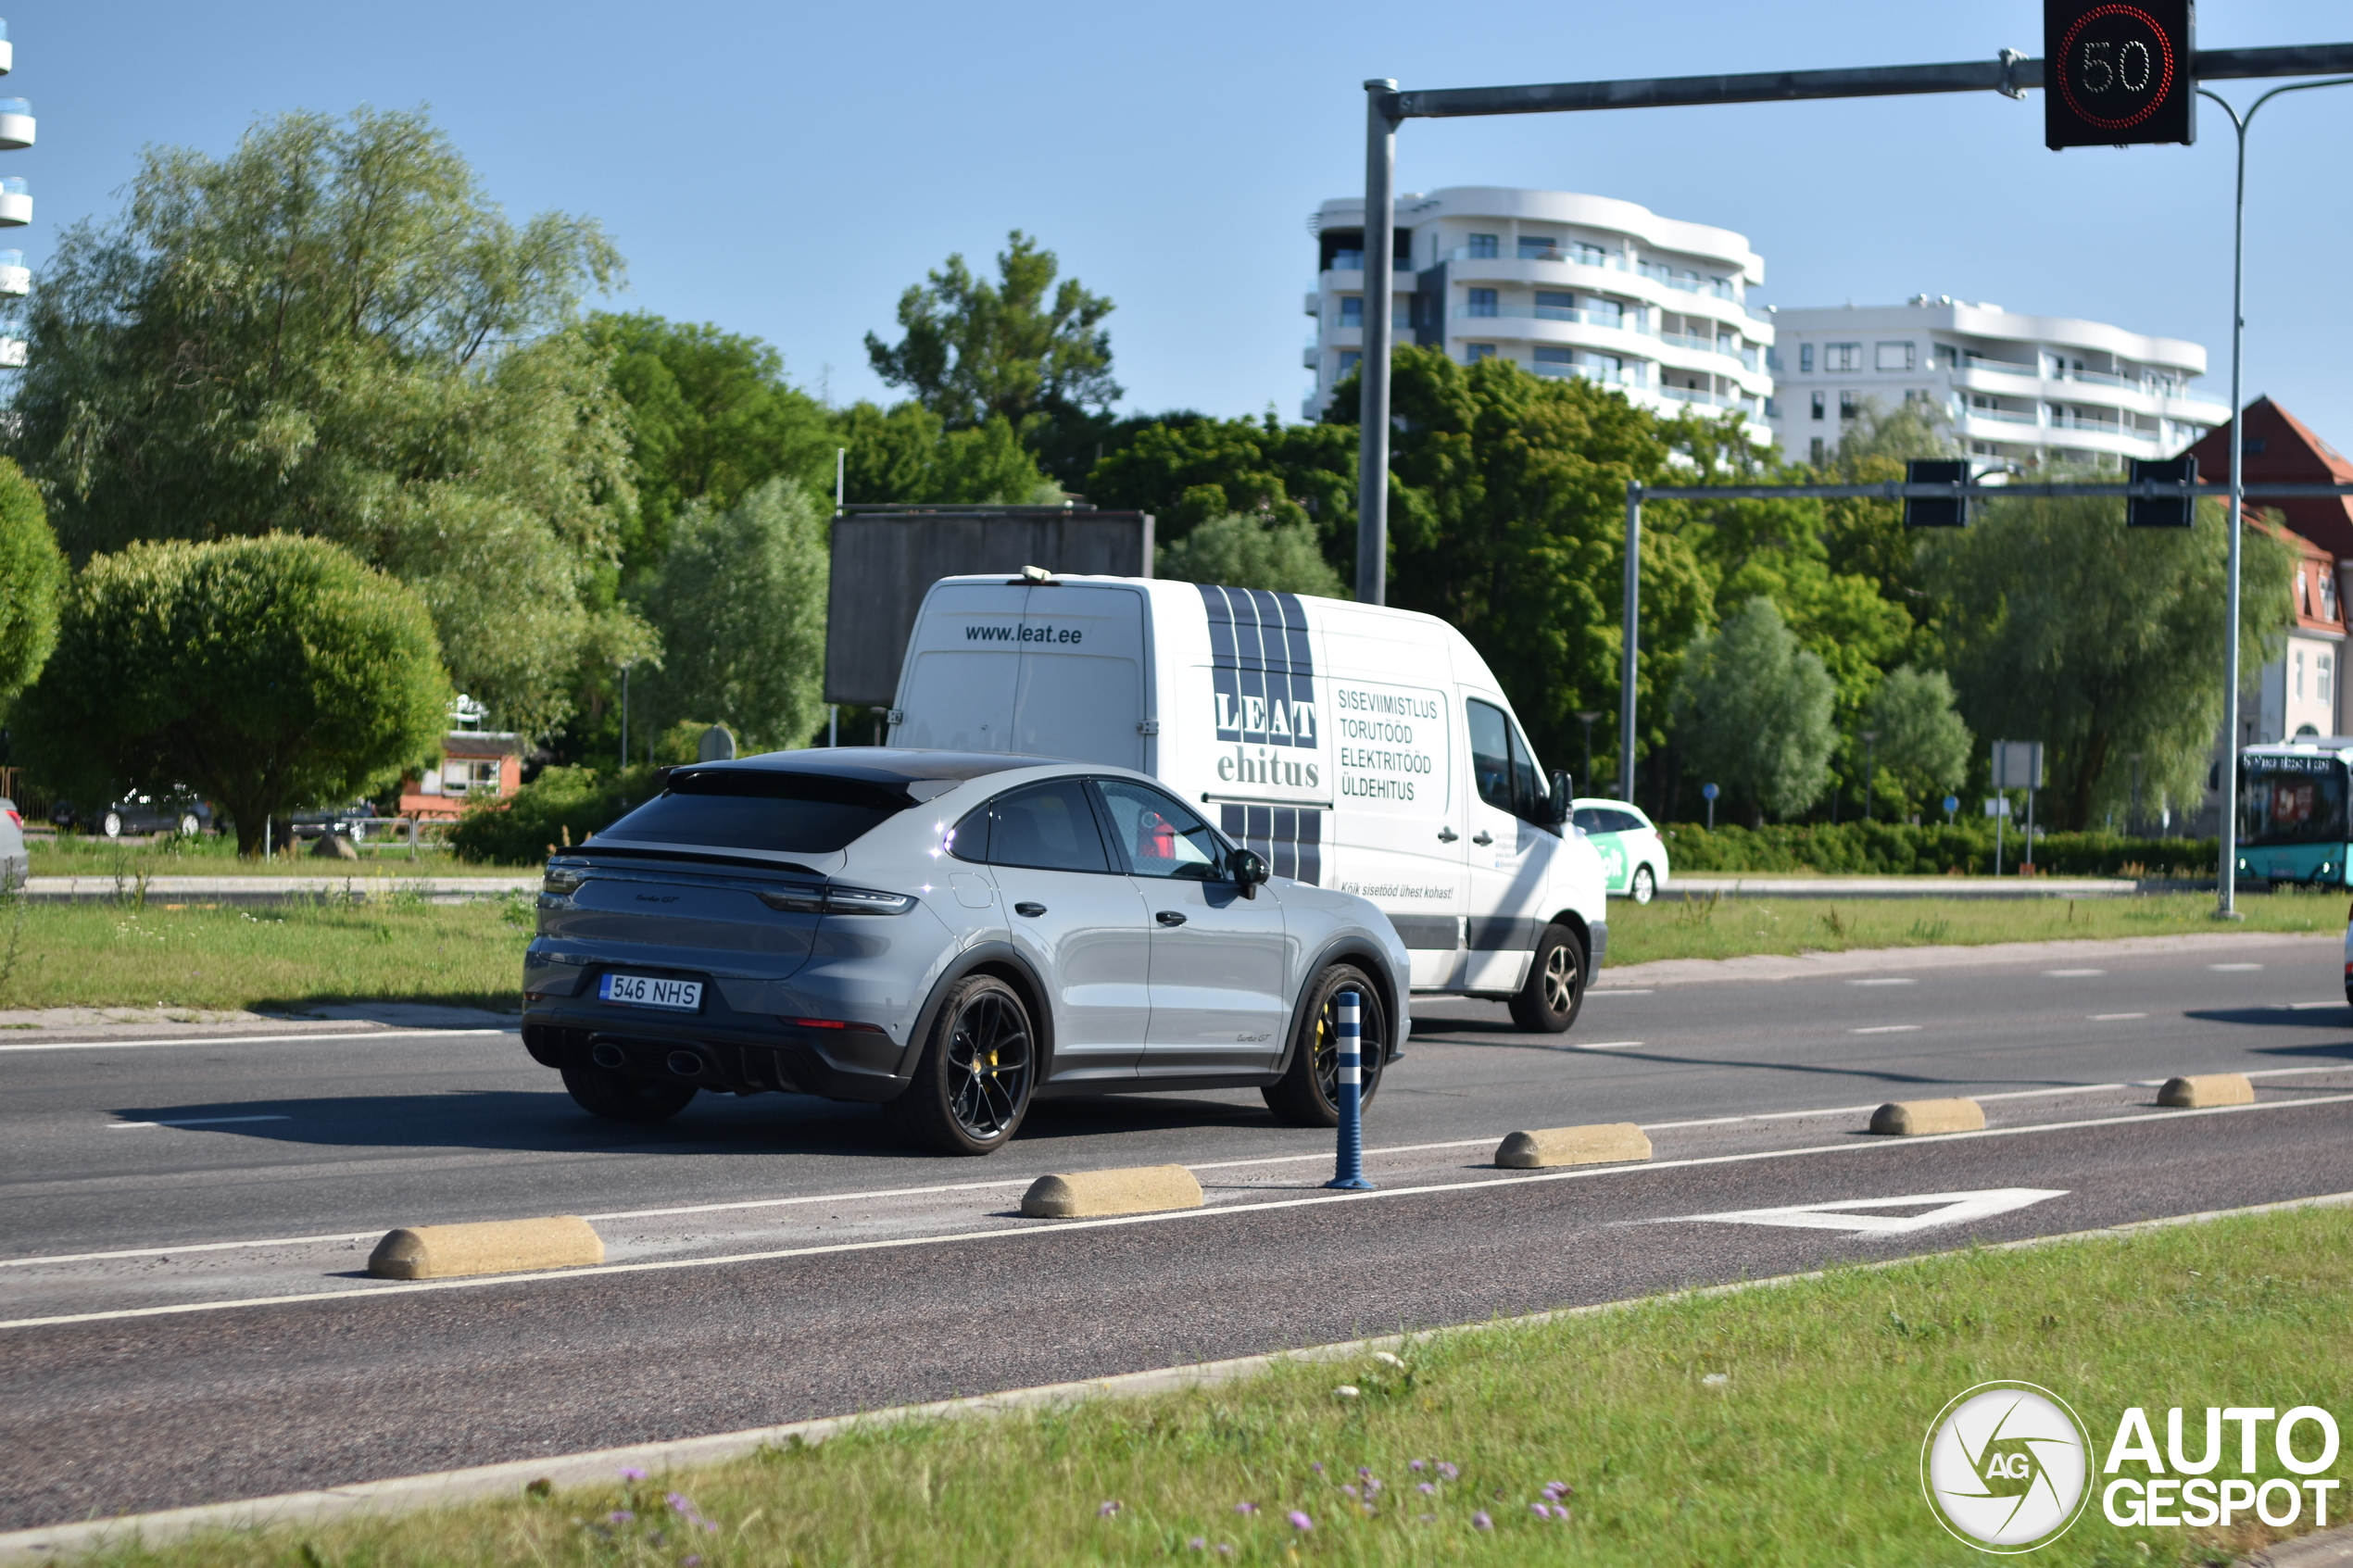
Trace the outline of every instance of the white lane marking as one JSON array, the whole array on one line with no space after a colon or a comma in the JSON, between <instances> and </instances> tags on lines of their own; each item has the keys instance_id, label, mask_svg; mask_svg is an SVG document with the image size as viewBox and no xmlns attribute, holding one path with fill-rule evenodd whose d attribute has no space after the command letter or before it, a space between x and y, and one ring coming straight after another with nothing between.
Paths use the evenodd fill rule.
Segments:
<instances>
[{"instance_id":1,"label":"white lane marking","mask_svg":"<svg viewBox=\"0 0 2353 1568\"><path fill-rule=\"evenodd\" d=\"M2261 970L2264 966L2255 962L2228 962L2209 964L2206 967L2210 971L2219 972L2243 972Z\"/></svg>"},{"instance_id":2,"label":"white lane marking","mask_svg":"<svg viewBox=\"0 0 2353 1568\"><path fill-rule=\"evenodd\" d=\"M1611 1041L1573 1042L1566 1048L1587 1050L1604 1050L1641 1047L1645 1042L1639 1040L1617 1040Z\"/></svg>"},{"instance_id":3,"label":"white lane marking","mask_svg":"<svg viewBox=\"0 0 2353 1568\"><path fill-rule=\"evenodd\" d=\"M441 1029L377 1029L362 1027L330 1034L280 1035L129 1040L84 1040L0 1045L0 1052L19 1052L257 1044L316 1043L360 1038L394 1040L409 1040L519 1034L519 1026L493 1028Z\"/></svg>"},{"instance_id":4,"label":"white lane marking","mask_svg":"<svg viewBox=\"0 0 2353 1568\"><path fill-rule=\"evenodd\" d=\"M1862 1027L1854 1029L1849 1032L1859 1035L1873 1035L1904 1032L1917 1032L1924 1026L1917 1024L1893 1024L1887 1025Z\"/></svg>"},{"instance_id":5,"label":"white lane marking","mask_svg":"<svg viewBox=\"0 0 2353 1568\"><path fill-rule=\"evenodd\" d=\"M1846 984L1856 986L1883 986L1908 985L1918 983L1914 978L1888 977L1890 978L1870 978L1848 980Z\"/></svg>"},{"instance_id":6,"label":"white lane marking","mask_svg":"<svg viewBox=\"0 0 2353 1568\"><path fill-rule=\"evenodd\" d=\"M2112 1012L2087 1016L2090 1021L2102 1022L2138 1020L2146 1018L2148 1014L2145 1012Z\"/></svg>"},{"instance_id":7,"label":"white lane marking","mask_svg":"<svg viewBox=\"0 0 2353 1568\"><path fill-rule=\"evenodd\" d=\"M1035 1179L1025 1177L1003 1181L812 1195L583 1215L590 1221L673 1215L1025 1186ZM0 1268L18 1267L237 1249L365 1240L382 1236L381 1229L365 1232L152 1247L107 1251L0 1259ZM1817 1117L1868 1114L1879 1107L1869 1104L1639 1124L1645 1133ZM1981 1101L2047 1097L2161 1085L2165 1079L2070 1085L1976 1095ZM1472 1138L1367 1149L1367 1157L1480 1147L1494 1147L1500 1136L1492 1135ZM1327 1151L1188 1164L1195 1172L1327 1160ZM2347 1063L2250 1071L2250 1079L2347 1071Z\"/></svg>"},{"instance_id":8,"label":"white lane marking","mask_svg":"<svg viewBox=\"0 0 2353 1568\"><path fill-rule=\"evenodd\" d=\"M1487 1189L1504 1185L1586 1180L1809 1156L1919 1148L1927 1142L1950 1143L2158 1121L2179 1121L2353 1102L2353 1093L2310 1098L2020 1125L1937 1135L1932 1139L1848 1140L1837 1144L1619 1165L1518 1172L1501 1176L1356 1192L1320 1192L1313 1196L1096 1219L1064 1221L909 1237L885 1238L704 1257L591 1266L565 1270L383 1284L374 1287L185 1303L0 1321L0 1330L72 1324L604 1276L670 1272L849 1253L900 1250L964 1242L999 1242L1062 1233L1168 1223L1327 1205Z\"/></svg>"},{"instance_id":9,"label":"white lane marking","mask_svg":"<svg viewBox=\"0 0 2353 1568\"><path fill-rule=\"evenodd\" d=\"M144 1122L121 1122L107 1123L108 1130L121 1130L134 1128L182 1127L249 1123L290 1121L292 1117L283 1114L267 1114L165 1120Z\"/></svg>"},{"instance_id":10,"label":"white lane marking","mask_svg":"<svg viewBox=\"0 0 2353 1568\"><path fill-rule=\"evenodd\" d=\"M1712 1213L1650 1222L1654 1223L1721 1223L1837 1231L1858 1235L1902 1235L1992 1217L2066 1195L2066 1190L2014 1187L1857 1200L1838 1200L1811 1204ZM1922 1214L1905 1217L1850 1211L1925 1204L1939 1206Z\"/></svg>"},{"instance_id":11,"label":"white lane marking","mask_svg":"<svg viewBox=\"0 0 2353 1568\"><path fill-rule=\"evenodd\" d=\"M2085 977L2104 975L2107 972L2103 969L2092 968L2065 968L2044 971L2044 974L2048 977Z\"/></svg>"},{"instance_id":12,"label":"white lane marking","mask_svg":"<svg viewBox=\"0 0 2353 1568\"><path fill-rule=\"evenodd\" d=\"M1587 995L1589 999L1596 997L1612 996L1647 996L1655 994L1655 990L1648 988L1629 988L1596 986L1588 990Z\"/></svg>"}]
</instances>

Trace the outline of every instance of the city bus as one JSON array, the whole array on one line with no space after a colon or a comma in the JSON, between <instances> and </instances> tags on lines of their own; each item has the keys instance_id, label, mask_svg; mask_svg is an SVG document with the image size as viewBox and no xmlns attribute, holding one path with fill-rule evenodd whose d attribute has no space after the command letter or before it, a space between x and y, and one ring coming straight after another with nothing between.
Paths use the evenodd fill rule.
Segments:
<instances>
[{"instance_id":1,"label":"city bus","mask_svg":"<svg viewBox=\"0 0 2353 1568\"><path fill-rule=\"evenodd\" d=\"M2325 736L2311 741L2246 746L2240 755L2240 802L2237 875L2240 880L2337 887L2348 885L2348 770L2353 767L2353 738Z\"/></svg>"}]
</instances>

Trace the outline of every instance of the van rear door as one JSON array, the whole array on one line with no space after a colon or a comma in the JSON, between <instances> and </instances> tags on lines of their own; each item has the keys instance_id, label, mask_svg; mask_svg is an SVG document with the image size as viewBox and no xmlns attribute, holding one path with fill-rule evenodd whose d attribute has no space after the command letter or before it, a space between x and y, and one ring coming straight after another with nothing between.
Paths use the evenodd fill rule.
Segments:
<instances>
[{"instance_id":1,"label":"van rear door","mask_svg":"<svg viewBox=\"0 0 2353 1568\"><path fill-rule=\"evenodd\" d=\"M1132 588L1062 583L1039 584L944 582L927 595L900 686L901 722L894 734L894 745L1053 757L1131 768L1144 765L1143 595Z\"/></svg>"}]
</instances>

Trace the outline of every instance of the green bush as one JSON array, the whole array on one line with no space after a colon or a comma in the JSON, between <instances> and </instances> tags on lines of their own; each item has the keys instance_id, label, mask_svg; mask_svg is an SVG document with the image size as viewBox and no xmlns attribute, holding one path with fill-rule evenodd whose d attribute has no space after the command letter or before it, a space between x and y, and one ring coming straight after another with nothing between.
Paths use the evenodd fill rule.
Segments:
<instances>
[{"instance_id":1,"label":"green bush","mask_svg":"<svg viewBox=\"0 0 2353 1568\"><path fill-rule=\"evenodd\" d=\"M1996 837L1989 826L1873 822L1716 827L1687 823L1662 826L1676 873L1811 872L1837 874L1992 874ZM2055 833L2040 835L2034 858L2038 870L2047 874L2164 877L2211 877L2220 853L2216 839L2147 839L2104 833ZM2013 871L2021 856L2023 834L2014 829L2004 835L2003 871Z\"/></svg>"},{"instance_id":2,"label":"green bush","mask_svg":"<svg viewBox=\"0 0 2353 1568\"><path fill-rule=\"evenodd\" d=\"M640 764L613 775L585 767L550 767L510 798L480 801L468 809L450 834L451 850L463 860L537 865L557 848L579 845L657 792L656 770Z\"/></svg>"}]
</instances>

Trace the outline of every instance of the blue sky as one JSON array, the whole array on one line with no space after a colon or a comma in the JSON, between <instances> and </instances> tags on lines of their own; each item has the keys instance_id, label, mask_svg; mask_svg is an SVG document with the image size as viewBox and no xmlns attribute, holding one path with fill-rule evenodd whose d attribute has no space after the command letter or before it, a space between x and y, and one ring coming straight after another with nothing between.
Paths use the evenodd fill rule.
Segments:
<instances>
[{"instance_id":1,"label":"blue sky","mask_svg":"<svg viewBox=\"0 0 2353 1568\"><path fill-rule=\"evenodd\" d=\"M41 144L0 161L32 181L38 222L12 235L36 265L67 221L113 212L143 144L186 144L220 154L254 118L290 110L427 105L511 211L561 208L599 217L631 260L622 307L715 322L775 343L795 381L839 400L884 395L861 345L866 330L890 332L897 295L955 249L984 266L1013 226L1031 231L1118 308L1109 322L1127 409L1297 414L1314 248L1303 223L1320 200L1362 190L1362 79L1380 75L1420 87L1992 57L2002 45L2041 53L2035 0L1937 6L1849 3L1491 4L1474 12L1418 5L1035 5L414 4L400 7L221 0L208 6L41 1L5 7L19 62L6 88L33 101ZM1885 303L1927 291L2203 342L2213 395L2226 395L2231 147L2227 123L2204 105L2197 147L2045 151L2038 103L1972 96L1409 123L1400 140L1400 189L1486 182L1594 192L1745 233L1767 260L1768 304ZM2353 211L2343 199L2353 107L2350 88L2289 96L2258 119L2250 177L2248 394L2271 393L2341 445L2353 445L2353 310L2329 292L2353 251ZM2208 0L2199 18L2207 47L2353 38L2343 0ZM2260 85L2220 84L2242 103Z\"/></svg>"}]
</instances>

